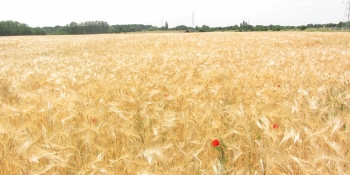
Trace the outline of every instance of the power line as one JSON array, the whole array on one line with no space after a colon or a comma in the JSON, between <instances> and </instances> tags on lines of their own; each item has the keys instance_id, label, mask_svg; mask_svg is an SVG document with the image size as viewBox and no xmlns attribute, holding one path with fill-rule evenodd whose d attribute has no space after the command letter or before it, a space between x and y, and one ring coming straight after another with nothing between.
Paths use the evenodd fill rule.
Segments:
<instances>
[{"instance_id":1,"label":"power line","mask_svg":"<svg viewBox=\"0 0 350 175\"><path fill-rule=\"evenodd\" d=\"M342 3L334 4L323 8L311 9L311 10L309 9L315 6L311 3L309 4L304 4L300 6L294 6L287 9L282 9L279 11L273 12L262 14L260 15L263 16L273 15L275 16L279 14L285 14L287 12L294 12L296 10L300 10L304 9L308 11L306 11L300 12L296 14L290 16L296 16L294 15L300 16L300 14L304 13L309 14L310 12L314 12L325 9L329 9L331 7L335 7L340 5ZM325 1L328 2L330 1ZM319 11L322 12L324 11ZM315 0L314 2L316 2Z\"/></svg>"},{"instance_id":2,"label":"power line","mask_svg":"<svg viewBox=\"0 0 350 175\"><path fill-rule=\"evenodd\" d=\"M294 18L307 15L315 14L319 14L332 10L337 9L341 6L339 6L341 3L338 4L335 4L322 8L315 9L301 12L290 15L289 15L282 17L276 17L277 14L284 14L285 12L292 11L290 12L294 11L293 8L296 8L296 6L294 6L289 9L280 9L284 11L271 12L263 14L259 14L259 18L264 18L266 19L254 21L254 23L258 23L272 21L288 19ZM222 19L205 19L205 21L229 21L242 19L242 17L238 18ZM305 4L300 7L297 8L299 9L307 9L312 6L309 4ZM254 18L254 16L246 16L243 18L247 19ZM268 18L269 15L273 15L276 16L272 18ZM325 1L328 2L330 1Z\"/></svg>"},{"instance_id":3,"label":"power line","mask_svg":"<svg viewBox=\"0 0 350 175\"><path fill-rule=\"evenodd\" d=\"M320 9L318 9L316 11L307 11L302 13L294 14L294 15L290 15L285 17L270 18L271 19L261 20L256 22L256 21L254 23L268 22L267 21L285 20L285 19L291 19L291 18L302 17L306 15L312 15L312 14L321 14L328 11L331 11L337 9L338 7L336 7L337 5L329 6L325 8L320 8ZM333 8L330 8L330 7L333 7ZM279 13L276 13L276 14L279 14ZM336 8L334 8L335 6Z\"/></svg>"},{"instance_id":4,"label":"power line","mask_svg":"<svg viewBox=\"0 0 350 175\"><path fill-rule=\"evenodd\" d=\"M298 0L294 1L286 1L281 3L275 4L266 8L260 9L262 8L256 9L258 10L248 11L246 10L242 12L239 12L239 15L243 15L247 14L251 16L252 17L257 16L254 14L252 14L252 12L256 13L259 15L266 15L280 13L291 12L296 10L297 9L309 9L310 7L314 7L316 6L312 3L319 2L321 1L319 0L309 1L309 2L302 0ZM233 16L237 15L236 13L234 14L204 14L200 16L220 17ZM323 0L323 2L321 3L334 2L334 0ZM274 8L275 10L277 7L277 11L271 12ZM259 12L264 12L262 13L257 13Z\"/></svg>"},{"instance_id":5,"label":"power line","mask_svg":"<svg viewBox=\"0 0 350 175\"><path fill-rule=\"evenodd\" d=\"M288 4L289 3L291 3L291 1L285 1L285 2L273 4L274 5L269 6L269 8L262 8L264 9L260 8L255 10L256 9L254 9L251 11L244 10L243 12L239 12L240 15L249 14L251 14L253 10L255 12L259 12L270 11L275 8L279 8L279 9L284 6ZM201 16L207 16L214 17L212 16L218 17L233 16L237 15L237 11L236 13L230 14L201 14ZM297 0L295 1L299 1L301 0ZM320 0L316 0L318 1ZM282 10L284 10L283 8Z\"/></svg>"},{"instance_id":6,"label":"power line","mask_svg":"<svg viewBox=\"0 0 350 175\"><path fill-rule=\"evenodd\" d=\"M331 22L332 18L327 18L335 13L338 15L337 19L342 19L341 16L344 16L344 20L339 20L340 21L344 21L343 24L345 30L348 15L348 10L345 15L344 15L344 3L346 3L350 0L343 0L346 1L342 4L342 0L310 0L306 1L302 0L283 0L277 2L275 4L269 3L262 6L260 3L260 9L256 8L255 10L247 8L236 8L239 10L228 10L224 9L220 12L211 14L210 11L203 12L199 10L195 9L186 14L179 14L166 20L169 22L183 24L183 19L187 19L189 26L193 28L197 25L206 23L210 23L207 25L218 25L216 23L221 23L230 22L226 25L236 24L240 21L249 19L249 21L252 25L260 23L262 25L266 23L272 24L285 23L289 23L289 19L298 19L298 21L305 21L302 23L322 23L326 18ZM330 12L333 10L334 12Z\"/></svg>"},{"instance_id":7,"label":"power line","mask_svg":"<svg viewBox=\"0 0 350 175\"><path fill-rule=\"evenodd\" d=\"M346 5L346 8L344 17L344 21L346 20L347 17L346 31L347 30L349 30L350 16L350 0L349 0ZM342 26L343 24L344 23L343 21Z\"/></svg>"},{"instance_id":8,"label":"power line","mask_svg":"<svg viewBox=\"0 0 350 175\"><path fill-rule=\"evenodd\" d=\"M348 13L347 17L348 15L347 25L347 29L349 29L349 24L350 20L349 22L350 18L350 0L349 0L348 5Z\"/></svg>"}]
</instances>

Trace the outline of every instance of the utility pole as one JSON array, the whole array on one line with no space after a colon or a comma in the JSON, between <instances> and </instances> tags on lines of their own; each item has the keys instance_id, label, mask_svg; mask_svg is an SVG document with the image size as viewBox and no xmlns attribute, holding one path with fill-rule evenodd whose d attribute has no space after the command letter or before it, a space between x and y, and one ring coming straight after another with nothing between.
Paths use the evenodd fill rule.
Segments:
<instances>
[{"instance_id":1,"label":"utility pole","mask_svg":"<svg viewBox=\"0 0 350 175\"><path fill-rule=\"evenodd\" d=\"M348 4L347 11L348 11L347 18L348 16L347 23L347 30L349 30L350 14L350 0L349 0L347 6Z\"/></svg>"},{"instance_id":2,"label":"utility pole","mask_svg":"<svg viewBox=\"0 0 350 175\"><path fill-rule=\"evenodd\" d=\"M350 24L349 25L350 21L350 0L348 0L347 4L346 5L346 10L344 16L344 21L346 21L346 30L349 30ZM343 26L344 28L344 23Z\"/></svg>"},{"instance_id":3,"label":"utility pole","mask_svg":"<svg viewBox=\"0 0 350 175\"><path fill-rule=\"evenodd\" d=\"M161 18L161 23L160 27L164 26L163 21L163 15Z\"/></svg>"}]
</instances>

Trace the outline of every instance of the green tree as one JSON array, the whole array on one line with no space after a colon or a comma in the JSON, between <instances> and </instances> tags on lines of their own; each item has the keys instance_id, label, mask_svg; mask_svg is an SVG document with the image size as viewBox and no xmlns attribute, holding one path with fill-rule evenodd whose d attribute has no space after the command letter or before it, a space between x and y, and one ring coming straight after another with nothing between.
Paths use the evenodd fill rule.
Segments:
<instances>
[{"instance_id":1,"label":"green tree","mask_svg":"<svg viewBox=\"0 0 350 175\"><path fill-rule=\"evenodd\" d=\"M205 25L203 25L200 29L199 27L199 32L208 32L212 31L210 27Z\"/></svg>"},{"instance_id":2,"label":"green tree","mask_svg":"<svg viewBox=\"0 0 350 175\"><path fill-rule=\"evenodd\" d=\"M132 27L128 30L131 32L135 32L136 31L135 27Z\"/></svg>"},{"instance_id":3,"label":"green tree","mask_svg":"<svg viewBox=\"0 0 350 175\"><path fill-rule=\"evenodd\" d=\"M343 22L341 20L337 25L338 29L339 28L343 27Z\"/></svg>"},{"instance_id":4,"label":"green tree","mask_svg":"<svg viewBox=\"0 0 350 175\"><path fill-rule=\"evenodd\" d=\"M307 27L304 25L303 25L298 28L301 30L305 30Z\"/></svg>"},{"instance_id":5,"label":"green tree","mask_svg":"<svg viewBox=\"0 0 350 175\"><path fill-rule=\"evenodd\" d=\"M16 21L14 21L8 20L10 21L0 21L0 35L5 36L22 35L32 35L35 33L31 27L30 27L26 24L21 23Z\"/></svg>"},{"instance_id":6,"label":"green tree","mask_svg":"<svg viewBox=\"0 0 350 175\"><path fill-rule=\"evenodd\" d=\"M7 30L5 25L2 20L0 23L0 36L5 36L7 32Z\"/></svg>"},{"instance_id":7,"label":"green tree","mask_svg":"<svg viewBox=\"0 0 350 175\"><path fill-rule=\"evenodd\" d=\"M79 32L78 28L78 24L76 22L72 22L69 24L70 30L70 34L78 34Z\"/></svg>"},{"instance_id":8,"label":"green tree","mask_svg":"<svg viewBox=\"0 0 350 175\"><path fill-rule=\"evenodd\" d=\"M153 26L147 30L152 31L158 30L157 29L157 27Z\"/></svg>"},{"instance_id":9,"label":"green tree","mask_svg":"<svg viewBox=\"0 0 350 175\"><path fill-rule=\"evenodd\" d=\"M36 35L45 35L46 34L44 30L43 30L39 27L35 27L37 28L33 28L33 34Z\"/></svg>"},{"instance_id":10,"label":"green tree","mask_svg":"<svg viewBox=\"0 0 350 175\"><path fill-rule=\"evenodd\" d=\"M172 29L175 30L187 30L191 28L184 25L178 25L180 26L176 26L176 27Z\"/></svg>"},{"instance_id":11,"label":"green tree","mask_svg":"<svg viewBox=\"0 0 350 175\"><path fill-rule=\"evenodd\" d=\"M201 28L197 26L199 25L196 25L195 30L199 30Z\"/></svg>"}]
</instances>

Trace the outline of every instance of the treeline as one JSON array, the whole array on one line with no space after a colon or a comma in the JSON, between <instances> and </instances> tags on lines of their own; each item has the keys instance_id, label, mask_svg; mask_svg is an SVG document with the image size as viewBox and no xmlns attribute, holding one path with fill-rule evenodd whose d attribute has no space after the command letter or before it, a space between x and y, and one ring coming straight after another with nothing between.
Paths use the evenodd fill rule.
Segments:
<instances>
[{"instance_id":1,"label":"treeline","mask_svg":"<svg viewBox=\"0 0 350 175\"><path fill-rule=\"evenodd\" d=\"M45 34L54 35L65 35L88 34L93 34L112 33L131 32L142 31L155 30L159 30L157 27L150 25L135 24L119 25L114 25L110 26L107 22L101 21L89 21L78 23L72 22L64 26L44 27L40 28L39 26L34 28L30 27L26 24L15 21L8 20L10 21L0 21L0 36L5 36L28 35L47 35Z\"/></svg>"},{"instance_id":2,"label":"treeline","mask_svg":"<svg viewBox=\"0 0 350 175\"><path fill-rule=\"evenodd\" d=\"M41 28L46 32L44 33L55 35L67 35L86 34L95 34L110 33L110 27L108 23L103 21L87 21L79 23L73 22L70 23L65 26L45 27Z\"/></svg>"},{"instance_id":3,"label":"treeline","mask_svg":"<svg viewBox=\"0 0 350 175\"><path fill-rule=\"evenodd\" d=\"M195 31L202 32L223 31L273 31L300 30L304 30L308 28L312 28L317 29L326 28L334 30L340 30L346 27L347 25L346 23L340 22L338 24L334 23L322 24L312 24L297 26L290 26L270 25L266 26L262 25L258 25L254 26L249 24L245 21L244 21L238 25L223 27L211 27L204 25L201 27L196 26ZM349 26L350 28L350 23Z\"/></svg>"},{"instance_id":4,"label":"treeline","mask_svg":"<svg viewBox=\"0 0 350 175\"><path fill-rule=\"evenodd\" d=\"M68 25L70 26L66 26L68 35L69 34L94 34L109 33L109 25L107 22L101 21L88 21L77 24L79 23L73 22L72 22Z\"/></svg>"},{"instance_id":5,"label":"treeline","mask_svg":"<svg viewBox=\"0 0 350 175\"><path fill-rule=\"evenodd\" d=\"M320 29L321 28L326 28L334 30L338 30L342 29L348 25L346 23L340 22L337 24L333 23L323 24L311 24L299 26L290 26L270 25L266 26L262 25L251 25L245 21L244 21L238 25L223 27L211 27L204 25L200 27L197 26L194 28L183 25L180 25L172 28L168 28L168 24L166 21L164 26L158 28L158 27L150 25L137 24L115 25L110 25L106 22L102 21L89 21L78 23L72 22L64 26L44 27L41 28L39 27L32 28L25 24L15 21L0 21L0 36L27 35L43 35L47 34L52 35L65 35L88 34L117 33L136 32L145 31L168 30L183 30L189 32L201 32L224 31L270 31L293 30L304 30L308 28Z\"/></svg>"},{"instance_id":6,"label":"treeline","mask_svg":"<svg viewBox=\"0 0 350 175\"><path fill-rule=\"evenodd\" d=\"M112 25L111 28L111 33L119 33L124 32L122 33L129 32L143 31L152 30L156 30L157 28L151 25L134 24L129 24L125 25Z\"/></svg>"},{"instance_id":7,"label":"treeline","mask_svg":"<svg viewBox=\"0 0 350 175\"><path fill-rule=\"evenodd\" d=\"M121 33L141 31L154 30L158 30L158 28L151 25L134 24L118 25L112 25L110 26L107 22L101 21L89 21L81 23L72 22L70 23L65 26L45 27L41 28L48 34L53 35L65 35L86 34L93 34L112 33Z\"/></svg>"},{"instance_id":8,"label":"treeline","mask_svg":"<svg viewBox=\"0 0 350 175\"><path fill-rule=\"evenodd\" d=\"M331 28L335 28L340 29L347 26L347 22L343 22L341 20L338 24L334 23L322 24L308 24L307 27L310 28L325 28L323 27ZM349 26L350 28L350 25Z\"/></svg>"},{"instance_id":9,"label":"treeline","mask_svg":"<svg viewBox=\"0 0 350 175\"><path fill-rule=\"evenodd\" d=\"M0 36L6 36L25 35L44 35L47 33L40 28L39 27L33 28L30 27L26 24L15 21L7 20L9 21L0 21Z\"/></svg>"}]
</instances>

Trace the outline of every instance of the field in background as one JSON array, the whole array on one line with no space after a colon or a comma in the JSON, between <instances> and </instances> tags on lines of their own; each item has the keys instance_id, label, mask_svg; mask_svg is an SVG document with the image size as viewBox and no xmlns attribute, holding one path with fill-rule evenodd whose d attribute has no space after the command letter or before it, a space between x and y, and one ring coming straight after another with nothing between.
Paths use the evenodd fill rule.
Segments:
<instances>
[{"instance_id":1,"label":"field in background","mask_svg":"<svg viewBox=\"0 0 350 175\"><path fill-rule=\"evenodd\" d=\"M350 129L350 36L346 33L304 33L293 32L273 33L235 33L225 32L221 33L201 33L110 35L0 37L0 174L228 174L345 174L350 172ZM222 144L218 147L211 146L213 139L218 139Z\"/></svg>"}]
</instances>

